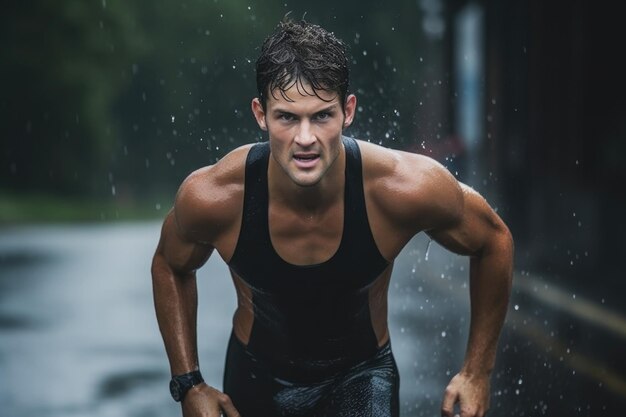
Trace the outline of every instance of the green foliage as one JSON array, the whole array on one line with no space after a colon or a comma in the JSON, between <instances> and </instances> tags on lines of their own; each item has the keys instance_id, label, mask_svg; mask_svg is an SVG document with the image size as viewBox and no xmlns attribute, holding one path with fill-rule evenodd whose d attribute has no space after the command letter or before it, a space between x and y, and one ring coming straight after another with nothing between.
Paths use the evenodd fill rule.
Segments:
<instances>
[{"instance_id":1,"label":"green foliage","mask_svg":"<svg viewBox=\"0 0 626 417\"><path fill-rule=\"evenodd\" d=\"M398 148L421 142L415 121L441 117L441 109L418 106L420 96L443 95L443 91L425 91L424 85L435 85L437 80L447 83L446 75L437 72L443 48L424 38L420 24L421 12L416 2L388 8L373 2L356 3L321 0L314 5L255 1L193 0L182 2L64 1L39 0L9 4L0 18L0 61L9 64L0 66L0 134L3 142L0 157L0 186L18 196L38 192L62 196L87 197L95 201L134 202L155 195L172 195L183 178L196 168L215 162L234 147L263 138L249 111L250 101L256 92L254 65L261 42L285 14L323 25L349 43L353 57L352 87L361 101L357 122L347 133ZM430 133L446 128L440 123Z\"/></svg>"}]
</instances>

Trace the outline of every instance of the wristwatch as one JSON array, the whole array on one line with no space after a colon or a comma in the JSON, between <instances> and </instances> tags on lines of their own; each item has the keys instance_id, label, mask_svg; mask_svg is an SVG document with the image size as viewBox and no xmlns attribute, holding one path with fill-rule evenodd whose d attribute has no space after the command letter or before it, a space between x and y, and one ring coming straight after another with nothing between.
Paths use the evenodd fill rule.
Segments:
<instances>
[{"instance_id":1,"label":"wristwatch","mask_svg":"<svg viewBox=\"0 0 626 417\"><path fill-rule=\"evenodd\" d=\"M203 378L199 370L196 370L185 374L174 376L172 378L169 385L171 395L174 400L178 402L182 401L186 394L193 386L198 385L204 382Z\"/></svg>"}]
</instances>

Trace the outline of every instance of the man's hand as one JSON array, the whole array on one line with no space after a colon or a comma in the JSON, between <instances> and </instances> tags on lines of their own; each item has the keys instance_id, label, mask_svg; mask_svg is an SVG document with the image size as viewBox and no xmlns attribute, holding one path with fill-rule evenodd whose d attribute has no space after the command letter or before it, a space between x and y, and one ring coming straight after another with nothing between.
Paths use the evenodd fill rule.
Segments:
<instances>
[{"instance_id":1,"label":"man's hand","mask_svg":"<svg viewBox=\"0 0 626 417\"><path fill-rule=\"evenodd\" d=\"M454 405L458 403L460 410L460 417L483 417L489 408L490 384L490 379L489 375L479 376L460 373L453 377L445 391L442 406L442 417L454 417Z\"/></svg>"},{"instance_id":2,"label":"man's hand","mask_svg":"<svg viewBox=\"0 0 626 417\"><path fill-rule=\"evenodd\" d=\"M235 408L229 396L204 383L195 386L188 391L182 403L183 417L219 417L223 415L227 417L241 417Z\"/></svg>"}]
</instances>

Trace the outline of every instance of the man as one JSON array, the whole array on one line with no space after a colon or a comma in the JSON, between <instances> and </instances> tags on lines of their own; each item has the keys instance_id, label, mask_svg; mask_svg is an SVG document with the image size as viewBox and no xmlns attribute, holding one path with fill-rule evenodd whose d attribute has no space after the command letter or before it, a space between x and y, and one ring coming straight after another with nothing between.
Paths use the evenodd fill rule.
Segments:
<instances>
[{"instance_id":1,"label":"man","mask_svg":"<svg viewBox=\"0 0 626 417\"><path fill-rule=\"evenodd\" d=\"M459 403L462 417L484 416L489 404L489 378L495 359L497 342L507 308L512 274L512 239L506 226L479 194L457 181L442 165L424 156L392 150L342 136L342 130L353 122L357 98L348 92L348 62L344 43L317 25L284 21L264 43L257 64L258 97L252 101L252 111L260 128L268 132L269 142L238 147L214 165L194 171L180 186L172 211L166 216L152 268L156 313L173 374L171 389L175 400L182 400L183 416L344 416L398 416L399 379L387 328L387 292L394 259L410 239L422 230L451 251L471 256L471 326L465 362L446 388L441 414L452 417L454 405ZM223 392L202 382L196 348L196 273L215 249L229 266L239 300L227 353Z\"/></svg>"}]
</instances>

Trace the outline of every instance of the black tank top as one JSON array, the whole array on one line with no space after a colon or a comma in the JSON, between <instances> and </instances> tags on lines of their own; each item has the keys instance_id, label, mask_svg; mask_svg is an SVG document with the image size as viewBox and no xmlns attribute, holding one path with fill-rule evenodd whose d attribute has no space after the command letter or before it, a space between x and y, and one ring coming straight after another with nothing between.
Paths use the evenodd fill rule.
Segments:
<instances>
[{"instance_id":1,"label":"black tank top","mask_svg":"<svg viewBox=\"0 0 626 417\"><path fill-rule=\"evenodd\" d=\"M346 159L343 232L339 248L331 258L319 264L300 266L288 263L277 254L270 240L268 217L268 190L267 173L270 151L268 142L255 144L250 150L246 161L243 215L237 246L228 266L251 288L254 313L254 321L247 349L258 359L267 363L276 374L284 378L303 380L324 378L375 355L378 350L377 339L373 330L369 310L369 289L373 283L390 264L377 249L367 218L363 187L361 158L359 148L354 139L343 137Z\"/></svg>"}]
</instances>

